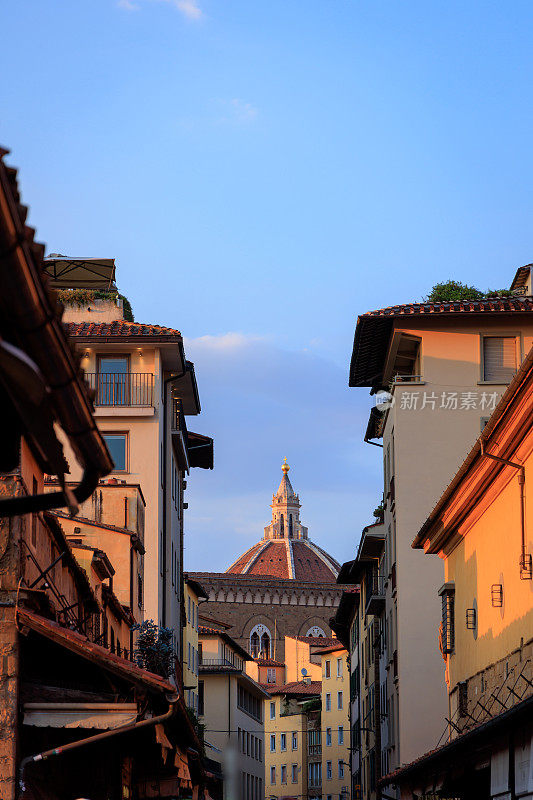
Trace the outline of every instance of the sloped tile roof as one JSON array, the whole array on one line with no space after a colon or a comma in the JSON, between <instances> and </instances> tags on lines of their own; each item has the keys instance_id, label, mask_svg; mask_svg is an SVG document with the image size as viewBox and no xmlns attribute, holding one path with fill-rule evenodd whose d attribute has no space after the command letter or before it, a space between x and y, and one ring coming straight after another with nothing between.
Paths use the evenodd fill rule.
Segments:
<instances>
[{"instance_id":1,"label":"sloped tile roof","mask_svg":"<svg viewBox=\"0 0 533 800\"><path fill-rule=\"evenodd\" d=\"M395 318L402 320L407 318L428 319L471 316L475 315L481 317L511 314L515 316L533 313L533 297L496 297L470 301L400 304L367 312L358 316L351 359L349 381L349 386L378 386L381 382L384 362Z\"/></svg>"},{"instance_id":2,"label":"sloped tile roof","mask_svg":"<svg viewBox=\"0 0 533 800\"><path fill-rule=\"evenodd\" d=\"M261 540L248 550L228 569L226 573L259 576L269 576L281 579L292 579L304 582L334 583L340 567L335 560L315 544L307 540L299 540L286 539L282 540Z\"/></svg>"},{"instance_id":3,"label":"sloped tile roof","mask_svg":"<svg viewBox=\"0 0 533 800\"><path fill-rule=\"evenodd\" d=\"M181 339L181 334L178 330L157 325L139 323L121 320L110 322L72 322L63 324L69 336L76 337L126 338L130 337L137 338L152 338Z\"/></svg>"},{"instance_id":4,"label":"sloped tile roof","mask_svg":"<svg viewBox=\"0 0 533 800\"><path fill-rule=\"evenodd\" d=\"M279 686L273 686L270 684L268 690L271 695L283 694L300 695L308 695L315 696L321 694L321 681L310 681L309 683L299 682L293 682Z\"/></svg>"},{"instance_id":5,"label":"sloped tile roof","mask_svg":"<svg viewBox=\"0 0 533 800\"><path fill-rule=\"evenodd\" d=\"M361 315L360 318L379 317L415 316L467 313L490 313L529 312L533 311L533 297L496 297L477 300L467 300L452 302L410 303L396 305L367 312Z\"/></svg>"}]
</instances>

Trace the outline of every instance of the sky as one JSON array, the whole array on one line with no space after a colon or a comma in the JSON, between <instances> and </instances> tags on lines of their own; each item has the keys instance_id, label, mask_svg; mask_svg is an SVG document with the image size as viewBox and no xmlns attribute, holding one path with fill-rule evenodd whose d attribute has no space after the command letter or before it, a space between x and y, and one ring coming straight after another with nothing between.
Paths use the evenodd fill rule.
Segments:
<instances>
[{"instance_id":1,"label":"sky","mask_svg":"<svg viewBox=\"0 0 533 800\"><path fill-rule=\"evenodd\" d=\"M0 144L12 150L7 162L19 168L23 200L31 206L29 221L50 252L116 258L118 287L131 300L136 320L176 327L184 333L187 356L195 362L203 413L188 426L215 439L215 471L194 470L189 480L184 565L191 570L223 570L262 535L286 455L310 537L341 561L349 559L381 496L381 451L362 442L371 402L367 389L347 389L349 362L357 314L388 305L422 299L436 282L453 278L484 288L508 288L516 268L531 261L533 68L531 49L533 6L530 2L368 0L21 0L3 4L0 101Z\"/></svg>"}]
</instances>

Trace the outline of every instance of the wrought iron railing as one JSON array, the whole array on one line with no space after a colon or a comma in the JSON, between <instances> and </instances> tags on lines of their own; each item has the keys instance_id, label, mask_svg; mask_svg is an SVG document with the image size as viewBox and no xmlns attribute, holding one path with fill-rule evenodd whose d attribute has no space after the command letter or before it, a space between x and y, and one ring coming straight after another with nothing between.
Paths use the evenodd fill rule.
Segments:
<instances>
[{"instance_id":1,"label":"wrought iron railing","mask_svg":"<svg viewBox=\"0 0 533 800\"><path fill-rule=\"evenodd\" d=\"M95 406L122 406L149 407L153 405L154 387L154 377L152 373L85 373L86 380L95 392Z\"/></svg>"},{"instance_id":2,"label":"wrought iron railing","mask_svg":"<svg viewBox=\"0 0 533 800\"><path fill-rule=\"evenodd\" d=\"M187 429L185 415L183 411L183 407L182 400L178 398L173 398L172 405L171 426L173 431L180 431L185 441L185 445L187 445Z\"/></svg>"},{"instance_id":3,"label":"wrought iron railing","mask_svg":"<svg viewBox=\"0 0 533 800\"><path fill-rule=\"evenodd\" d=\"M239 668L239 665L225 658L207 658L202 656L200 662L200 666L223 666Z\"/></svg>"}]
</instances>

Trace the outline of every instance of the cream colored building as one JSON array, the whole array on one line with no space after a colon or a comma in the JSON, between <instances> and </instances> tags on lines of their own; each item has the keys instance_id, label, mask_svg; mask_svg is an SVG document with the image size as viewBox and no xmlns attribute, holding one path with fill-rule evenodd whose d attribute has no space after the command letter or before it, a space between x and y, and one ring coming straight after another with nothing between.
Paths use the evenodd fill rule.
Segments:
<instances>
[{"instance_id":1,"label":"cream colored building","mask_svg":"<svg viewBox=\"0 0 533 800\"><path fill-rule=\"evenodd\" d=\"M276 798L276 800L299 800L303 798L319 798L322 793L322 750L320 720L320 698L321 686L320 681L312 681L307 678L301 681L288 683L284 686L276 686L271 691L272 697L265 701L265 754L266 798Z\"/></svg>"},{"instance_id":2,"label":"cream colored building","mask_svg":"<svg viewBox=\"0 0 533 800\"><path fill-rule=\"evenodd\" d=\"M74 291L71 300L62 293L62 300L66 305L64 320L69 337L82 357L81 363L88 381L95 393L95 417L115 463L113 475L117 480L140 485L145 500L144 617L174 630L176 655L182 657L181 605L183 601L182 566L184 509L187 505L184 499L188 472L195 466L212 467L212 440L187 430L186 416L199 414L200 406L193 365L186 359L180 331L159 326L124 321L121 301L91 300L80 306ZM82 473L73 469L72 480L77 481Z\"/></svg>"},{"instance_id":3,"label":"cream colored building","mask_svg":"<svg viewBox=\"0 0 533 800\"><path fill-rule=\"evenodd\" d=\"M351 779L350 764L350 675L348 661L348 653L343 644L339 642L317 651L321 658L322 679L321 690L322 783L322 800L349 800Z\"/></svg>"},{"instance_id":4,"label":"cream colored building","mask_svg":"<svg viewBox=\"0 0 533 800\"><path fill-rule=\"evenodd\" d=\"M184 605L186 620L183 630L183 680L186 705L198 714L198 680L200 660L199 638L198 634L199 626L199 604L206 600L206 595L201 585L184 573Z\"/></svg>"},{"instance_id":5,"label":"cream colored building","mask_svg":"<svg viewBox=\"0 0 533 800\"><path fill-rule=\"evenodd\" d=\"M214 622L210 623L203 618L198 632L201 657L199 668L199 696L198 715L201 723L205 726L204 737L209 757L220 763L224 777L224 800L262 800L265 796L265 728L263 704L270 694L246 672L247 663L254 659Z\"/></svg>"},{"instance_id":6,"label":"cream colored building","mask_svg":"<svg viewBox=\"0 0 533 800\"><path fill-rule=\"evenodd\" d=\"M448 701L443 680L443 663L435 644L441 616L441 601L436 592L444 581L443 563L438 559L430 560L411 548L413 532L418 530L476 438L533 342L533 306L530 267L519 270L512 286L521 296L457 303L411 303L370 312L358 317L350 371L350 386L370 386L372 393L390 389L390 396L371 411L365 441L383 441L385 551L378 583L385 605L385 674L380 691L385 712L393 717L392 724L384 726L379 757L382 774L416 758L438 742L448 713Z\"/></svg>"}]
</instances>

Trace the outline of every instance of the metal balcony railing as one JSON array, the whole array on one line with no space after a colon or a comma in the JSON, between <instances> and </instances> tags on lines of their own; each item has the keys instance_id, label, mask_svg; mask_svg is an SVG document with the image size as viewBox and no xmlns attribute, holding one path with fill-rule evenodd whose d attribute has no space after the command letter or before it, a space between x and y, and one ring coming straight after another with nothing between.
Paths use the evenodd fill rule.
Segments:
<instances>
[{"instance_id":1,"label":"metal balcony railing","mask_svg":"<svg viewBox=\"0 0 533 800\"><path fill-rule=\"evenodd\" d=\"M317 756L321 755L322 751L322 747L321 744L311 744L309 745L308 746L308 754L311 756Z\"/></svg>"},{"instance_id":2,"label":"metal balcony railing","mask_svg":"<svg viewBox=\"0 0 533 800\"><path fill-rule=\"evenodd\" d=\"M141 407L149 407L153 406L154 386L154 377L152 373L85 373L86 380L95 392L95 405L111 407L118 406Z\"/></svg>"},{"instance_id":3,"label":"metal balcony railing","mask_svg":"<svg viewBox=\"0 0 533 800\"><path fill-rule=\"evenodd\" d=\"M200 662L200 666L220 666L229 667L240 668L240 665L229 660L225 658L207 658L202 656Z\"/></svg>"},{"instance_id":4,"label":"metal balcony railing","mask_svg":"<svg viewBox=\"0 0 533 800\"><path fill-rule=\"evenodd\" d=\"M181 432L186 447L187 444L187 436L188 438L185 414L184 415L182 400L178 398L173 398L172 402L171 421L171 427L174 432Z\"/></svg>"}]
</instances>

